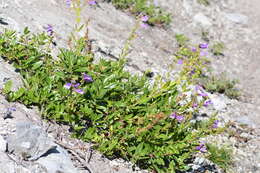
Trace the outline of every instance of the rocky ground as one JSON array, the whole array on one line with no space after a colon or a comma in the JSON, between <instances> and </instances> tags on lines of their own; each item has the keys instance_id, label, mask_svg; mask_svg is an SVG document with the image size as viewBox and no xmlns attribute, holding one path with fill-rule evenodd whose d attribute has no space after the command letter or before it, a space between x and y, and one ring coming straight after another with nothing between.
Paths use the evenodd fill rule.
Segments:
<instances>
[{"instance_id":1,"label":"rocky ground","mask_svg":"<svg viewBox=\"0 0 260 173\"><path fill-rule=\"evenodd\" d=\"M230 129L234 131L235 135L223 135L213 138L218 143L224 143L233 147L235 156L233 172L246 173L255 173L260 172L260 135L259 131L260 119L260 69L260 12L258 8L260 4L258 0L243 1L239 0L211 0L210 6L199 5L196 0L181 0L177 1L157 0L159 5L173 14L173 22L165 28L154 27L142 28L138 30L137 38L132 43L131 52L128 57L129 61L127 68L133 72L141 72L149 69L154 72L163 74L170 70L169 65L173 63L172 56L178 46L174 38L175 34L186 34L194 45L205 41L202 33L207 33L210 45L219 40L225 44L224 56L213 56L210 52L208 56L216 73L226 71L230 76L240 80L239 87L243 94L240 100L231 100L222 95L211 95L214 104L204 112L217 111L222 122L235 122L230 125ZM8 103L3 96L0 96L0 124L0 153L0 172L10 173L15 172L95 172L99 173L110 172L132 172L131 164L120 160L109 160L103 157L98 152L90 150L92 145L70 138L66 127L49 122L42 121L36 109L29 109L18 103ZM25 1L19 0L10 1L6 0L0 0L0 9L1 29L7 27L21 32L26 25L33 31L43 31L48 24L53 25L58 46L66 46L66 38L72 30L75 22L74 12L66 6L64 0L29 0ZM117 58L135 23L134 17L126 13L117 10L110 4L99 1L100 7L83 6L83 20L90 19L89 27L90 38L94 40L94 50L97 57L104 56L111 58ZM0 58L0 89L6 80L11 79L14 83L16 88L22 84L19 74L15 72L11 65L4 62ZM193 172L205 172L203 165L206 160L197 160L193 167ZM32 155L36 160L23 160L24 153ZM28 143L41 149L36 152L33 148L28 147ZM14 154L6 154L5 149L11 150ZM246 128L238 125L247 124ZM36 142L32 139L38 135ZM43 146L38 144L45 142ZM210 171L219 171L215 169Z\"/></svg>"}]
</instances>

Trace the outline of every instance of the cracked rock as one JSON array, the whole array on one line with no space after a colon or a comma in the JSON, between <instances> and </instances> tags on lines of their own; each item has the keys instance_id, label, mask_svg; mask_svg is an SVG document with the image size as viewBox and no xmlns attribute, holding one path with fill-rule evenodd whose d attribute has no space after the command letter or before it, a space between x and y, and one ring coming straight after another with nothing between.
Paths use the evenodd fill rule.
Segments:
<instances>
[{"instance_id":1,"label":"cracked rock","mask_svg":"<svg viewBox=\"0 0 260 173\"><path fill-rule=\"evenodd\" d=\"M56 146L47 136L47 135L40 127L33 124L29 122L18 122L16 125L16 134L8 138L8 150L11 154L13 152L14 154L22 157L23 159L36 160L50 150L56 148Z\"/></svg>"}]
</instances>

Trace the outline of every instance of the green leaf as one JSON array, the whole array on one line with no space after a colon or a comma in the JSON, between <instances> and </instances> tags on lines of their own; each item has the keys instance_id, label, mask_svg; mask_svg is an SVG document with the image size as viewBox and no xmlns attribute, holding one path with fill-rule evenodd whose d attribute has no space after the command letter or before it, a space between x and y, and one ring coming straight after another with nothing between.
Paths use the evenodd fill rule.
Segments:
<instances>
[{"instance_id":1,"label":"green leaf","mask_svg":"<svg viewBox=\"0 0 260 173\"><path fill-rule=\"evenodd\" d=\"M9 80L4 84L3 91L6 95L7 94L11 92L12 85L12 81L10 80Z\"/></svg>"},{"instance_id":2,"label":"green leaf","mask_svg":"<svg viewBox=\"0 0 260 173\"><path fill-rule=\"evenodd\" d=\"M13 93L12 98L14 100L16 100L23 96L26 90L24 89L26 88L19 88L19 90Z\"/></svg>"},{"instance_id":3,"label":"green leaf","mask_svg":"<svg viewBox=\"0 0 260 173\"><path fill-rule=\"evenodd\" d=\"M24 32L23 30L24 35L26 35L30 33L29 29L27 28L29 27L25 27Z\"/></svg>"},{"instance_id":4,"label":"green leaf","mask_svg":"<svg viewBox=\"0 0 260 173\"><path fill-rule=\"evenodd\" d=\"M34 64L32 68L34 70L35 70L42 66L43 62L44 61L40 61L35 63Z\"/></svg>"}]
</instances>

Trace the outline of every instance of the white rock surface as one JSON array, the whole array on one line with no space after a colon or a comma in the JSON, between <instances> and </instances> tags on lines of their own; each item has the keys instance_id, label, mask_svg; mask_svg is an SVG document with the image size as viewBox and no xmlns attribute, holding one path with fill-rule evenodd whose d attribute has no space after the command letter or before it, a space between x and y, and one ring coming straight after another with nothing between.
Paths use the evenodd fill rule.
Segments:
<instances>
[{"instance_id":1,"label":"white rock surface","mask_svg":"<svg viewBox=\"0 0 260 173\"><path fill-rule=\"evenodd\" d=\"M237 13L226 13L225 16L227 19L235 23L240 24L247 24L248 22L248 17L244 15Z\"/></svg>"},{"instance_id":2,"label":"white rock surface","mask_svg":"<svg viewBox=\"0 0 260 173\"><path fill-rule=\"evenodd\" d=\"M1 152L5 152L6 150L6 144L7 144L6 140L4 140L3 136L0 135L0 150Z\"/></svg>"},{"instance_id":3,"label":"white rock surface","mask_svg":"<svg viewBox=\"0 0 260 173\"><path fill-rule=\"evenodd\" d=\"M210 18L209 18L202 13L197 13L193 18L193 19L196 23L200 24L204 27L210 27L212 24Z\"/></svg>"},{"instance_id":4,"label":"white rock surface","mask_svg":"<svg viewBox=\"0 0 260 173\"><path fill-rule=\"evenodd\" d=\"M40 159L36 162L44 166L48 172L49 173L56 173L60 171L60 172L67 173L76 173L78 172L73 165L66 150L58 146L56 147L58 148L50 150L49 152L46 156L39 158Z\"/></svg>"}]
</instances>

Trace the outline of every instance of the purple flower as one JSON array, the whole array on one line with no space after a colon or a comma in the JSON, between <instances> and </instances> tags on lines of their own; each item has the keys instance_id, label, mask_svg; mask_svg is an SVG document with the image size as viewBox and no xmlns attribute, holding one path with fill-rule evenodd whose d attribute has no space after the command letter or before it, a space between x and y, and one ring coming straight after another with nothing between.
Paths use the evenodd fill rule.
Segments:
<instances>
[{"instance_id":1,"label":"purple flower","mask_svg":"<svg viewBox=\"0 0 260 173\"><path fill-rule=\"evenodd\" d=\"M149 25L145 23L141 23L141 27L146 29L150 26Z\"/></svg>"},{"instance_id":2,"label":"purple flower","mask_svg":"<svg viewBox=\"0 0 260 173\"><path fill-rule=\"evenodd\" d=\"M83 74L83 79L87 82L93 82L93 81L92 77L84 73Z\"/></svg>"},{"instance_id":3,"label":"purple flower","mask_svg":"<svg viewBox=\"0 0 260 173\"><path fill-rule=\"evenodd\" d=\"M208 53L204 51L201 51L200 54L200 56L204 56L208 55Z\"/></svg>"},{"instance_id":4,"label":"purple flower","mask_svg":"<svg viewBox=\"0 0 260 173\"><path fill-rule=\"evenodd\" d=\"M219 122L219 120L215 120L212 126L212 128L218 128Z\"/></svg>"},{"instance_id":5,"label":"purple flower","mask_svg":"<svg viewBox=\"0 0 260 173\"><path fill-rule=\"evenodd\" d=\"M66 0L66 4L68 8L69 7L71 6L71 0Z\"/></svg>"},{"instance_id":6,"label":"purple flower","mask_svg":"<svg viewBox=\"0 0 260 173\"><path fill-rule=\"evenodd\" d=\"M183 60L179 59L177 63L178 64L180 65L183 64Z\"/></svg>"},{"instance_id":7,"label":"purple flower","mask_svg":"<svg viewBox=\"0 0 260 173\"><path fill-rule=\"evenodd\" d=\"M184 120L184 116L180 115L178 115L175 113L174 113L169 116L169 117L173 119L175 119L180 123Z\"/></svg>"},{"instance_id":8,"label":"purple flower","mask_svg":"<svg viewBox=\"0 0 260 173\"><path fill-rule=\"evenodd\" d=\"M191 50L192 52L196 52L198 50L194 47L192 47Z\"/></svg>"},{"instance_id":9,"label":"purple flower","mask_svg":"<svg viewBox=\"0 0 260 173\"><path fill-rule=\"evenodd\" d=\"M176 113L174 113L169 116L169 117L173 119L175 119L176 115L177 117Z\"/></svg>"},{"instance_id":10,"label":"purple flower","mask_svg":"<svg viewBox=\"0 0 260 173\"><path fill-rule=\"evenodd\" d=\"M95 0L89 0L88 3L90 5L96 5L97 4Z\"/></svg>"},{"instance_id":11,"label":"purple flower","mask_svg":"<svg viewBox=\"0 0 260 173\"><path fill-rule=\"evenodd\" d=\"M81 89L74 89L74 91L80 94L84 94L84 91Z\"/></svg>"},{"instance_id":12,"label":"purple flower","mask_svg":"<svg viewBox=\"0 0 260 173\"><path fill-rule=\"evenodd\" d=\"M211 103L212 105L212 101L210 100L208 100L204 102L206 103L202 104L206 107L210 105Z\"/></svg>"},{"instance_id":13,"label":"purple flower","mask_svg":"<svg viewBox=\"0 0 260 173\"><path fill-rule=\"evenodd\" d=\"M203 97L207 97L209 95L206 93L201 92L201 93L198 94Z\"/></svg>"},{"instance_id":14,"label":"purple flower","mask_svg":"<svg viewBox=\"0 0 260 173\"><path fill-rule=\"evenodd\" d=\"M150 19L149 18L146 14L145 16L142 16L141 19L142 22L146 22Z\"/></svg>"},{"instance_id":15,"label":"purple flower","mask_svg":"<svg viewBox=\"0 0 260 173\"><path fill-rule=\"evenodd\" d=\"M195 74L196 69L192 69L194 70L190 71L190 72L191 77L194 73Z\"/></svg>"},{"instance_id":16,"label":"purple flower","mask_svg":"<svg viewBox=\"0 0 260 173\"><path fill-rule=\"evenodd\" d=\"M52 25L48 24L46 28L46 30L49 36L52 36L54 32L53 29Z\"/></svg>"},{"instance_id":17,"label":"purple flower","mask_svg":"<svg viewBox=\"0 0 260 173\"><path fill-rule=\"evenodd\" d=\"M199 91L203 88L199 85L196 85L195 88L196 91Z\"/></svg>"},{"instance_id":18,"label":"purple flower","mask_svg":"<svg viewBox=\"0 0 260 173\"><path fill-rule=\"evenodd\" d=\"M73 84L74 89L75 88L78 88L80 85L80 83L75 83L77 84Z\"/></svg>"},{"instance_id":19,"label":"purple flower","mask_svg":"<svg viewBox=\"0 0 260 173\"><path fill-rule=\"evenodd\" d=\"M180 124L184 119L184 116L180 115L178 115L177 114L176 119Z\"/></svg>"},{"instance_id":20,"label":"purple flower","mask_svg":"<svg viewBox=\"0 0 260 173\"><path fill-rule=\"evenodd\" d=\"M196 151L197 150L203 153L207 152L207 149L204 143L200 143L200 145L196 147Z\"/></svg>"},{"instance_id":21,"label":"purple flower","mask_svg":"<svg viewBox=\"0 0 260 173\"><path fill-rule=\"evenodd\" d=\"M197 103L193 103L192 106L192 108L195 108L199 105Z\"/></svg>"},{"instance_id":22,"label":"purple flower","mask_svg":"<svg viewBox=\"0 0 260 173\"><path fill-rule=\"evenodd\" d=\"M69 89L72 87L72 83L66 83L64 86L64 88Z\"/></svg>"},{"instance_id":23,"label":"purple flower","mask_svg":"<svg viewBox=\"0 0 260 173\"><path fill-rule=\"evenodd\" d=\"M201 49L205 49L208 48L208 44L206 43L203 43L199 44L199 46Z\"/></svg>"}]
</instances>

